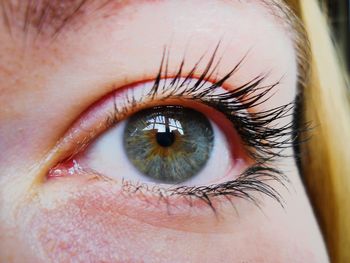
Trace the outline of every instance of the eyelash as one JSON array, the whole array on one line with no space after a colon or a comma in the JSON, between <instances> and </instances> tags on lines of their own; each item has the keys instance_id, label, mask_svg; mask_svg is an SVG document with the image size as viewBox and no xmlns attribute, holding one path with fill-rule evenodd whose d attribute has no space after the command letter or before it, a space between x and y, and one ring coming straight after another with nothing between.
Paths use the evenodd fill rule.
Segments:
<instances>
[{"instance_id":1,"label":"eyelash","mask_svg":"<svg viewBox=\"0 0 350 263\"><path fill-rule=\"evenodd\" d=\"M119 107L115 104L114 111L104 121L103 125L108 129L121 121L120 116L127 116L132 109L143 104L146 99L154 100L154 98L188 100L201 103L212 108L221 113L227 118L236 130L246 147L248 155L254 160L254 164L249 167L234 180L218 184L203 186L176 186L166 189L137 182L122 180L122 188L124 192L136 194L151 193L159 196L159 200L163 200L167 205L171 205L169 199L176 196L185 198L192 207L193 198L201 200L216 212L213 198L223 197L231 202L231 197L236 197L251 201L259 207L259 201L253 193L261 193L275 200L283 207L283 199L276 189L269 184L269 182L278 182L285 187L288 180L287 176L280 170L274 167L274 160L279 157L288 157L283 154L283 150L295 146L296 137L299 133L291 122L280 127L276 126L277 121L293 115L294 103L290 103L271 109L257 112L249 111L265 102L271 97L270 93L278 85L279 81L271 85L262 87L261 84L267 76L259 76L231 91L227 90L217 94L213 93L224 85L227 80L234 75L244 61L245 57L228 73L222 78L216 81L210 86L202 89L204 84L213 77L220 63L220 58L215 64L219 44L215 49L207 64L205 69L193 86L186 86L187 81L194 78L201 58L185 77L181 76L186 61L182 60L177 72L168 85L161 85L161 80L168 79L169 52L165 48L163 54L158 73L155 79L153 87L149 93L137 99L130 93L126 100L126 105ZM83 140L84 144L79 147L69 159L82 150L91 139ZM102 174L98 177L105 178Z\"/></svg>"}]
</instances>

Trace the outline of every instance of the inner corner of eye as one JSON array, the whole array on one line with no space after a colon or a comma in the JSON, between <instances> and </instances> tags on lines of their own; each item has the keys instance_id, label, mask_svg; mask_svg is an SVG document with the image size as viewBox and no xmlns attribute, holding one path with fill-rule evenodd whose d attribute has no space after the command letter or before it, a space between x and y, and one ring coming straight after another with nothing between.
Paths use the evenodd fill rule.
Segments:
<instances>
[{"instance_id":1,"label":"inner corner of eye","mask_svg":"<svg viewBox=\"0 0 350 263\"><path fill-rule=\"evenodd\" d=\"M113 103L110 103L111 108L105 112L115 111L114 115L123 111L132 113L123 115L125 117L103 131L89 144L85 150L59 166L51 172L50 176L54 177L67 176L78 176L94 171L109 178L122 179L138 182L147 182L159 184L183 184L204 185L220 182L229 176L233 179L243 170L245 156L242 149L242 145L232 124L219 112L189 97L187 93L184 99L179 95L170 94L172 89L165 85L177 85L173 79L167 79L159 82L158 90L154 91L154 82L144 83L135 87L133 91L127 90L117 96L113 96ZM162 98L160 88L167 94L166 99ZM82 174L81 171L89 171ZM99 116L104 114L95 114Z\"/></svg>"}]
</instances>

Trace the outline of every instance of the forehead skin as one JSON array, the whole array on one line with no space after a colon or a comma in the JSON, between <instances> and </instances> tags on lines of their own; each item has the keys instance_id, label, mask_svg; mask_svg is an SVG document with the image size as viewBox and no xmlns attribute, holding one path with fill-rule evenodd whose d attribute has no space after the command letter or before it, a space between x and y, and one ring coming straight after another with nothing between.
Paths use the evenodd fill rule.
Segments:
<instances>
[{"instance_id":1,"label":"forehead skin","mask_svg":"<svg viewBox=\"0 0 350 263\"><path fill-rule=\"evenodd\" d=\"M289 30L290 23L281 22L284 15L271 1L215 1L192 0L180 2L175 1L112 1L95 11L97 2L93 1L73 10L75 15L67 20L63 11L54 15L55 22L41 26L37 19L25 14L18 1L16 10L9 8L6 1L0 2L7 7L0 30L0 103L2 107L0 113L0 208L0 261L23 262L24 256L35 262L59 261L64 262L76 258L83 262L96 261L102 258L106 261L138 262L144 259L156 262L227 262L328 262L323 243L293 160L281 160L281 164L291 182L292 191L276 186L285 201L285 208L261 196L262 210L243 200L235 200L235 206L239 213L224 211L220 220L206 214L189 218L180 215L176 218L159 211L151 213L129 203L124 204L117 198L109 196L101 185L71 180L48 185L37 178L43 178L52 164L50 156L60 153L52 152L53 147L85 109L111 91L132 83L152 79L156 76L164 47L170 47L169 71L175 72L185 54L184 74L189 71L202 55L211 51L221 40L218 56L222 58L217 76L223 76L247 55L239 73L227 82L230 90L261 74L267 74L264 84L268 85L282 79L275 94L264 107L269 108L292 102L297 92L297 58L294 40L294 31ZM197 67L200 72L204 70L204 64ZM63 0L62 5L62 10L67 10ZM18 10L17 16L8 15ZM67 24L57 27L63 20ZM124 176L129 171L120 171Z\"/></svg>"},{"instance_id":2,"label":"forehead skin","mask_svg":"<svg viewBox=\"0 0 350 263\"><path fill-rule=\"evenodd\" d=\"M1 0L2 21L9 34L21 29L26 34L33 29L35 35L43 35L47 37L53 37L70 27L73 27L78 24L82 25L92 20L96 20L100 17L106 17L106 15L116 15L122 9L130 5L157 1L153 0L88 0L43 0L29 1ZM279 18L279 22L291 28L295 27L293 16L288 6L282 0L263 0L259 1L253 0L246 0L241 3L251 3L263 6L269 12L277 18ZM240 2L235 0L223 0L230 4L234 2Z\"/></svg>"}]
</instances>

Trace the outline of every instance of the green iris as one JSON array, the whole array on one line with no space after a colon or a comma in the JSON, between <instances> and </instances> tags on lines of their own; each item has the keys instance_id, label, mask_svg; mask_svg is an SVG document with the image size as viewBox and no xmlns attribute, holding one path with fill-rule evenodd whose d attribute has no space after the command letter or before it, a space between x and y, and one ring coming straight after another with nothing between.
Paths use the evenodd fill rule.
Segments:
<instances>
[{"instance_id":1,"label":"green iris","mask_svg":"<svg viewBox=\"0 0 350 263\"><path fill-rule=\"evenodd\" d=\"M214 136L212 127L209 121L203 114L191 109L178 106L160 106L141 111L131 116L126 126L124 133L124 146L129 159L140 172L156 181L164 183L178 183L183 182L194 176L204 167L210 156L214 142Z\"/></svg>"}]
</instances>

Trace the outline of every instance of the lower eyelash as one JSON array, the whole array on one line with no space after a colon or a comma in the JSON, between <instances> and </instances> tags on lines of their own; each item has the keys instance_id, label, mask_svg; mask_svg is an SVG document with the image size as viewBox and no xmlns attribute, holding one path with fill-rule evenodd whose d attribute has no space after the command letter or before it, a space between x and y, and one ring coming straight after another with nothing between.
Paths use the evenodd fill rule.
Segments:
<instances>
[{"instance_id":1,"label":"lower eyelash","mask_svg":"<svg viewBox=\"0 0 350 263\"><path fill-rule=\"evenodd\" d=\"M168 211L171 211L172 207L172 202L170 201L172 197L181 197L186 199L189 206L192 206L194 200L200 200L207 205L216 213L217 209L216 203L222 197L231 202L232 206L233 204L231 198L239 198L250 201L257 206L260 207L259 199L253 193L261 193L271 198L279 203L283 207L284 200L277 190L270 185L269 182L278 182L287 189L286 183L289 182L288 178L279 170L261 165L255 165L245 170L237 179L218 184L216 184L205 186L178 186L166 188L155 186L150 187L148 184L134 182L123 180L123 191L129 194L154 194L159 196L159 201L163 201L167 206Z\"/></svg>"}]
</instances>

